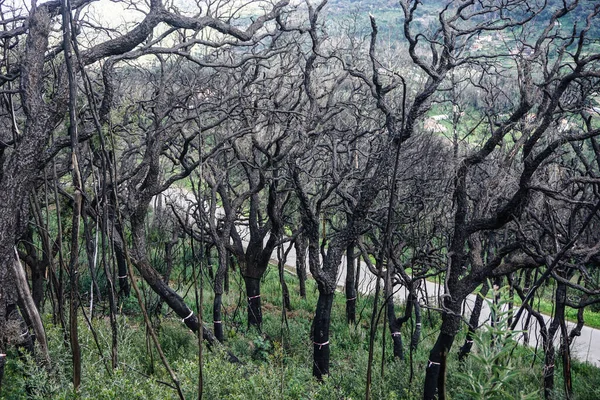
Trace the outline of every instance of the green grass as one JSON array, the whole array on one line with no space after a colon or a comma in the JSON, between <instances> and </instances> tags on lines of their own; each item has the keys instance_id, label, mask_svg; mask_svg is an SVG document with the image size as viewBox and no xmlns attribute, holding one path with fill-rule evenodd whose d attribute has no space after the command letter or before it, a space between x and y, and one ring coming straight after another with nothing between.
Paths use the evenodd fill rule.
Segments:
<instances>
[{"instance_id":1,"label":"green grass","mask_svg":"<svg viewBox=\"0 0 600 400\"><path fill-rule=\"evenodd\" d=\"M331 374L322 385L312 379L312 347L309 332L318 293L313 280L307 281L307 300L298 296L297 278L287 273L285 279L290 289L293 311L287 313L287 324L282 324L281 293L276 269L270 268L262 285L264 324L262 334L253 329L247 331L244 297L240 278L232 273L230 294L224 295L226 347L240 358L242 364L230 364L223 352L205 350L204 371L204 399L352 399L364 397L368 348L369 318L373 299L360 297L357 306L358 324L353 328L345 323L345 300L342 294L337 295L333 303L331 337ZM109 374L100 355L84 322L80 321L80 337L83 353L83 376L79 399L163 399L176 398L176 392L161 382L171 382L153 349L149 347L143 323L135 302L128 302L126 315L119 316L119 368ZM374 376L372 394L373 399L421 399L425 366L441 320L437 313L424 311L422 339L412 361L413 374L411 380L411 361L393 361L389 335L382 341L382 322L375 345ZM31 363L20 361L14 349L9 355L2 393L2 399L27 399L27 388L31 399L72 399L70 355L59 328L51 325L46 315L46 324L54 367L51 373L39 370ZM197 398L197 338L170 312L160 322L159 337L164 351L179 379L186 398ZM535 354L534 349L517 346L512 351L514 379L506 391L508 397L520 398L521 394L532 393L541 388L542 362L541 353ZM459 371L481 375L484 365L473 356L464 367L460 367L455 354L464 339L464 332L460 332L449 360L448 388L451 399L468 399L464 380ZM573 361L575 392L578 399L593 399L600 397L600 370ZM110 330L106 316L100 316L94 320L104 358L108 358L110 350ZM203 310L206 317L210 315L212 296L207 286ZM142 285L147 302L152 303L154 294ZM559 391L562 386L559 366L556 373L556 386ZM407 343L409 324L403 329L403 338ZM190 295L185 299L191 307L194 303L194 298ZM188 287L182 284L180 293L184 293ZM381 373L382 359L385 363L383 377Z\"/></svg>"}]
</instances>

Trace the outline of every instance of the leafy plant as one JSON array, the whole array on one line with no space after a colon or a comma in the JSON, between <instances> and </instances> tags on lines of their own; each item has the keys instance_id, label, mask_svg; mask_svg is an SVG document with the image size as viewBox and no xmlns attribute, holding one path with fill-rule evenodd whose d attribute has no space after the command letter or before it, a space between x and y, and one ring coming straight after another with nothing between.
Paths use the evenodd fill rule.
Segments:
<instances>
[{"instance_id":1,"label":"leafy plant","mask_svg":"<svg viewBox=\"0 0 600 400\"><path fill-rule=\"evenodd\" d=\"M504 311L505 306L508 302L506 294L506 288L499 288L500 294L500 301L495 303L488 299L484 298L491 311L491 315L496 318L495 324L485 324L473 337L475 351L471 354L465 370L458 373L457 378L463 387L463 393L470 399L479 399L483 400L496 399L500 400L515 399L527 400L539 398L539 390L523 393L516 383L522 372L516 363L513 354L518 345L516 339L523 331L510 330L508 322L511 311Z\"/></svg>"}]
</instances>

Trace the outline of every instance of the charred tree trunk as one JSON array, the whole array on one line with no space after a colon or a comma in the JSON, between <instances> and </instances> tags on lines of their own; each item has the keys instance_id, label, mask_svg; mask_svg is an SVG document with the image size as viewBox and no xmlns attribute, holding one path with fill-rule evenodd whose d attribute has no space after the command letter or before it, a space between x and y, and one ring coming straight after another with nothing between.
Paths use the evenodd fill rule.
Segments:
<instances>
[{"instance_id":1,"label":"charred tree trunk","mask_svg":"<svg viewBox=\"0 0 600 400\"><path fill-rule=\"evenodd\" d=\"M223 243L219 242L217 245L218 259L218 264L216 273L214 277L214 283L213 287L215 296L213 302L213 327L215 336L219 342L224 342L224 331L222 311L222 297L224 290L224 286L225 278L228 267L229 255Z\"/></svg>"},{"instance_id":2,"label":"charred tree trunk","mask_svg":"<svg viewBox=\"0 0 600 400\"><path fill-rule=\"evenodd\" d=\"M569 339L566 323L563 317L561 324L561 351L562 359L563 375L563 379L566 397L567 399L571 399L573 391L572 385L571 362Z\"/></svg>"},{"instance_id":3,"label":"charred tree trunk","mask_svg":"<svg viewBox=\"0 0 600 400\"><path fill-rule=\"evenodd\" d=\"M393 299L393 287L391 279L391 274L389 270L385 279L384 292L388 325L392 339L393 345L393 353L395 358L402 360L404 360L403 341L402 343L401 331L402 327L410 318L412 314L413 304L415 303L416 299L410 288L409 291L404 314L401 318L396 318ZM389 265L388 268L392 268Z\"/></svg>"},{"instance_id":4,"label":"charred tree trunk","mask_svg":"<svg viewBox=\"0 0 600 400\"><path fill-rule=\"evenodd\" d=\"M117 269L119 289L118 293L119 297L124 298L128 298L130 295L130 287L127 274L127 265L125 255L121 247L117 245L114 246L114 251L117 264Z\"/></svg>"},{"instance_id":5,"label":"charred tree trunk","mask_svg":"<svg viewBox=\"0 0 600 400\"><path fill-rule=\"evenodd\" d=\"M571 331L568 336L568 341L564 345L570 346L575 338L581 336L582 329L585 324L584 315L585 307L581 305L586 303L589 297L586 293L581 297L577 315L577 323L575 327Z\"/></svg>"},{"instance_id":6,"label":"charred tree trunk","mask_svg":"<svg viewBox=\"0 0 600 400\"><path fill-rule=\"evenodd\" d=\"M244 278L248 303L248 328L255 326L259 331L261 330L262 320L261 300L260 293L260 280L261 279L247 276L244 276Z\"/></svg>"},{"instance_id":7,"label":"charred tree trunk","mask_svg":"<svg viewBox=\"0 0 600 400\"><path fill-rule=\"evenodd\" d=\"M355 280L356 280L355 270L356 271L355 265L357 261L353 245L349 245L346 250L347 270L345 284L346 306L346 312L347 322L350 324L356 324L356 311L357 293Z\"/></svg>"},{"instance_id":8,"label":"charred tree trunk","mask_svg":"<svg viewBox=\"0 0 600 400\"><path fill-rule=\"evenodd\" d=\"M306 279L307 275L306 262L306 254L308 246L308 240L304 234L300 233L297 237L294 243L296 250L296 271L299 282L299 293L302 298L306 298Z\"/></svg>"},{"instance_id":9,"label":"charred tree trunk","mask_svg":"<svg viewBox=\"0 0 600 400\"><path fill-rule=\"evenodd\" d=\"M46 268L40 263L36 263L31 266L31 274L32 296L33 300L38 310L41 310L42 301L44 297L44 284L45 272Z\"/></svg>"},{"instance_id":10,"label":"charred tree trunk","mask_svg":"<svg viewBox=\"0 0 600 400\"><path fill-rule=\"evenodd\" d=\"M174 259L173 250L178 241L177 232L173 231L171 239L167 242L164 243L165 254L164 261L165 266L165 270L163 274L163 279L168 286L174 263ZM163 301L159 298L157 302L156 307L154 311L156 315L160 315L162 308Z\"/></svg>"},{"instance_id":11,"label":"charred tree trunk","mask_svg":"<svg viewBox=\"0 0 600 400\"><path fill-rule=\"evenodd\" d=\"M475 303L469 319L469 325L467 335L464 343L462 347L460 348L458 356L459 361L464 361L470 352L472 348L473 344L473 338L475 334L476 330L478 326L481 313L483 306L483 301L489 290L489 286L486 281L486 283L484 283L480 292L476 297Z\"/></svg>"},{"instance_id":12,"label":"charred tree trunk","mask_svg":"<svg viewBox=\"0 0 600 400\"><path fill-rule=\"evenodd\" d=\"M415 317L415 324L411 339L410 348L413 351L417 349L421 335L422 321L420 305L415 294L415 297L413 305Z\"/></svg>"},{"instance_id":13,"label":"charred tree trunk","mask_svg":"<svg viewBox=\"0 0 600 400\"><path fill-rule=\"evenodd\" d=\"M424 400L432 400L437 399L442 400L446 400L445 386L447 358L455 338L460 326L460 305L462 301L456 300L452 301L446 298L445 304L451 313L446 312L442 316L442 323L439 335L430 353L426 369L426 373L424 387Z\"/></svg>"},{"instance_id":14,"label":"charred tree trunk","mask_svg":"<svg viewBox=\"0 0 600 400\"><path fill-rule=\"evenodd\" d=\"M390 333L392 338L393 346L393 353L394 357L400 360L404 360L403 344L402 340L401 331L402 324L395 318L390 320L388 315ZM389 299L387 306L388 310L394 308L393 302ZM387 314L390 314L389 310Z\"/></svg>"},{"instance_id":15,"label":"charred tree trunk","mask_svg":"<svg viewBox=\"0 0 600 400\"><path fill-rule=\"evenodd\" d=\"M334 295L323 290L320 290L317 305L314 323L313 324L313 375L317 380L321 381L324 375L328 375L329 371L330 349L329 334L331 319L331 311Z\"/></svg>"},{"instance_id":16,"label":"charred tree trunk","mask_svg":"<svg viewBox=\"0 0 600 400\"><path fill-rule=\"evenodd\" d=\"M285 263L288 255L291 248L291 243L287 251L284 252L281 245L278 248L278 268L280 284L282 289L283 305L287 311L291 311L291 304L289 290L287 285L285 281Z\"/></svg>"},{"instance_id":17,"label":"charred tree trunk","mask_svg":"<svg viewBox=\"0 0 600 400\"><path fill-rule=\"evenodd\" d=\"M564 324L566 295L567 289L565 284L559 281L557 283L555 298L555 314L548 330L548 337L544 344L545 359L544 368L544 393L545 399L549 399L553 398L554 392L555 353L554 338L559 328Z\"/></svg>"},{"instance_id":18,"label":"charred tree trunk","mask_svg":"<svg viewBox=\"0 0 600 400\"><path fill-rule=\"evenodd\" d=\"M177 315L182 318L182 322L195 333L200 327L199 320L189 308L186 304L181 296L164 282L163 278L150 264L145 253L145 239L144 220L146 213L145 211L131 216L131 226L133 241L132 258L131 260L133 264L148 284ZM203 338L211 345L219 343L211 331L202 325L203 333Z\"/></svg>"},{"instance_id":19,"label":"charred tree trunk","mask_svg":"<svg viewBox=\"0 0 600 400\"><path fill-rule=\"evenodd\" d=\"M220 342L224 342L224 332L222 318L222 293L215 292L213 303L213 328L216 339Z\"/></svg>"}]
</instances>

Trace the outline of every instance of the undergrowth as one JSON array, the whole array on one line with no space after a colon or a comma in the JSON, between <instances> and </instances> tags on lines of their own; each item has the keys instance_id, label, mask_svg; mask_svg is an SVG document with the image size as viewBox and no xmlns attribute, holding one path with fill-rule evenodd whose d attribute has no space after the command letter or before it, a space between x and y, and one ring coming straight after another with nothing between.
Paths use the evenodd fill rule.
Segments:
<instances>
[{"instance_id":1,"label":"undergrowth","mask_svg":"<svg viewBox=\"0 0 600 400\"><path fill-rule=\"evenodd\" d=\"M241 281L232 278L230 294L224 295L226 344L222 349L204 349L203 378L203 399L356 399L364 397L368 354L368 322L372 299L363 297L357 303L357 325L349 326L345 320L345 300L342 294L337 295L333 304L331 334L331 374L320 384L312 378L312 343L309 337L311 321L318 294L313 281L307 281L307 299L299 298L296 277L286 274L293 309L282 318L282 299L276 270L272 268L265 278L262 287L264 321L262 332L246 328L246 311ZM45 320L53 364L50 372L39 368L30 360L19 356L15 350L9 353L2 393L2 399L168 399L177 397L170 380L149 339L143 321L134 302L128 301L126 311L119 316L118 369L110 368L110 328L107 317L99 315L92 321L102 349L100 353L85 322L80 320L83 374L79 396L74 395L71 382L71 359L68 346L59 327L52 325L48 316ZM383 324L381 320L375 345L374 376L371 397L375 399L421 399L425 366L440 323L440 317L436 312L423 310L423 333L417 350L411 355L407 348L405 360L394 360L389 334L382 340ZM197 338L165 307L159 321L154 317L163 350L179 379L186 398L197 398L198 380ZM511 346L510 362L501 372L510 375L510 385L503 386L503 396L522 398L540 392L542 375L542 356L531 348ZM448 366L448 393L451 399L468 399L473 397L465 378L485 380L489 373L486 349L490 344L489 337L482 336L465 364L459 365L455 352L465 339L462 333L457 336ZM600 369L573 361L575 399L600 399ZM203 312L210 327L211 294L207 284ZM230 363L223 349L228 349L242 360L240 364ZM407 322L402 333L405 344L410 334L411 324ZM561 388L561 366L557 364L556 387ZM153 293L146 287L145 292L147 304L154 302ZM195 302L191 290L186 298L191 308ZM182 286L181 292L185 293L188 288ZM557 398L561 398L561 392L557 389Z\"/></svg>"}]
</instances>

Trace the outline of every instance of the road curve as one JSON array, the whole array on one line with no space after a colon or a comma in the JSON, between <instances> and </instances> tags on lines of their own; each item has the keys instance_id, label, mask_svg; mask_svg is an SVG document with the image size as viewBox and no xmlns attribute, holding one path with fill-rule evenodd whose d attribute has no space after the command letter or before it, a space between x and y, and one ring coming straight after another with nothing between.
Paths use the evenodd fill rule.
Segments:
<instances>
[{"instance_id":1,"label":"road curve","mask_svg":"<svg viewBox=\"0 0 600 400\"><path fill-rule=\"evenodd\" d=\"M571 345L571 354L575 359L600 367L600 330L584 326L579 337L576 337ZM170 188L153 200L152 205L155 209L172 204L182 220L189 221L191 212L196 206L196 200L192 192L183 188ZM441 291L441 286L433 282L425 281L425 285L421 285L419 300L423 307L430 306L438 308ZM363 296L374 292L375 286L375 276L371 274L365 263L361 261L358 290ZM528 345L535 348L542 348L542 341L537 320L532 317L530 323ZM343 288L345 284L346 272L346 257L344 256L338 273L337 282L338 286ZM490 308L488 302L484 301L479 324L490 323ZM464 305L465 315L469 315L477 297L473 294L467 298ZM295 269L296 257L296 250L291 248L287 257L285 264ZM406 301L407 293L406 288L401 288L394 296L395 301L401 303ZM248 234L246 226L237 226L240 235L244 238ZM528 314L525 310L519 323L522 330ZM569 332L576 326L573 322L567 322L567 328ZM544 315L545 323L549 326L551 317ZM555 338L555 345L559 345L560 336L558 333ZM276 252L272 256L273 261L277 263ZM523 334L519 334L518 340L523 342Z\"/></svg>"}]
</instances>

